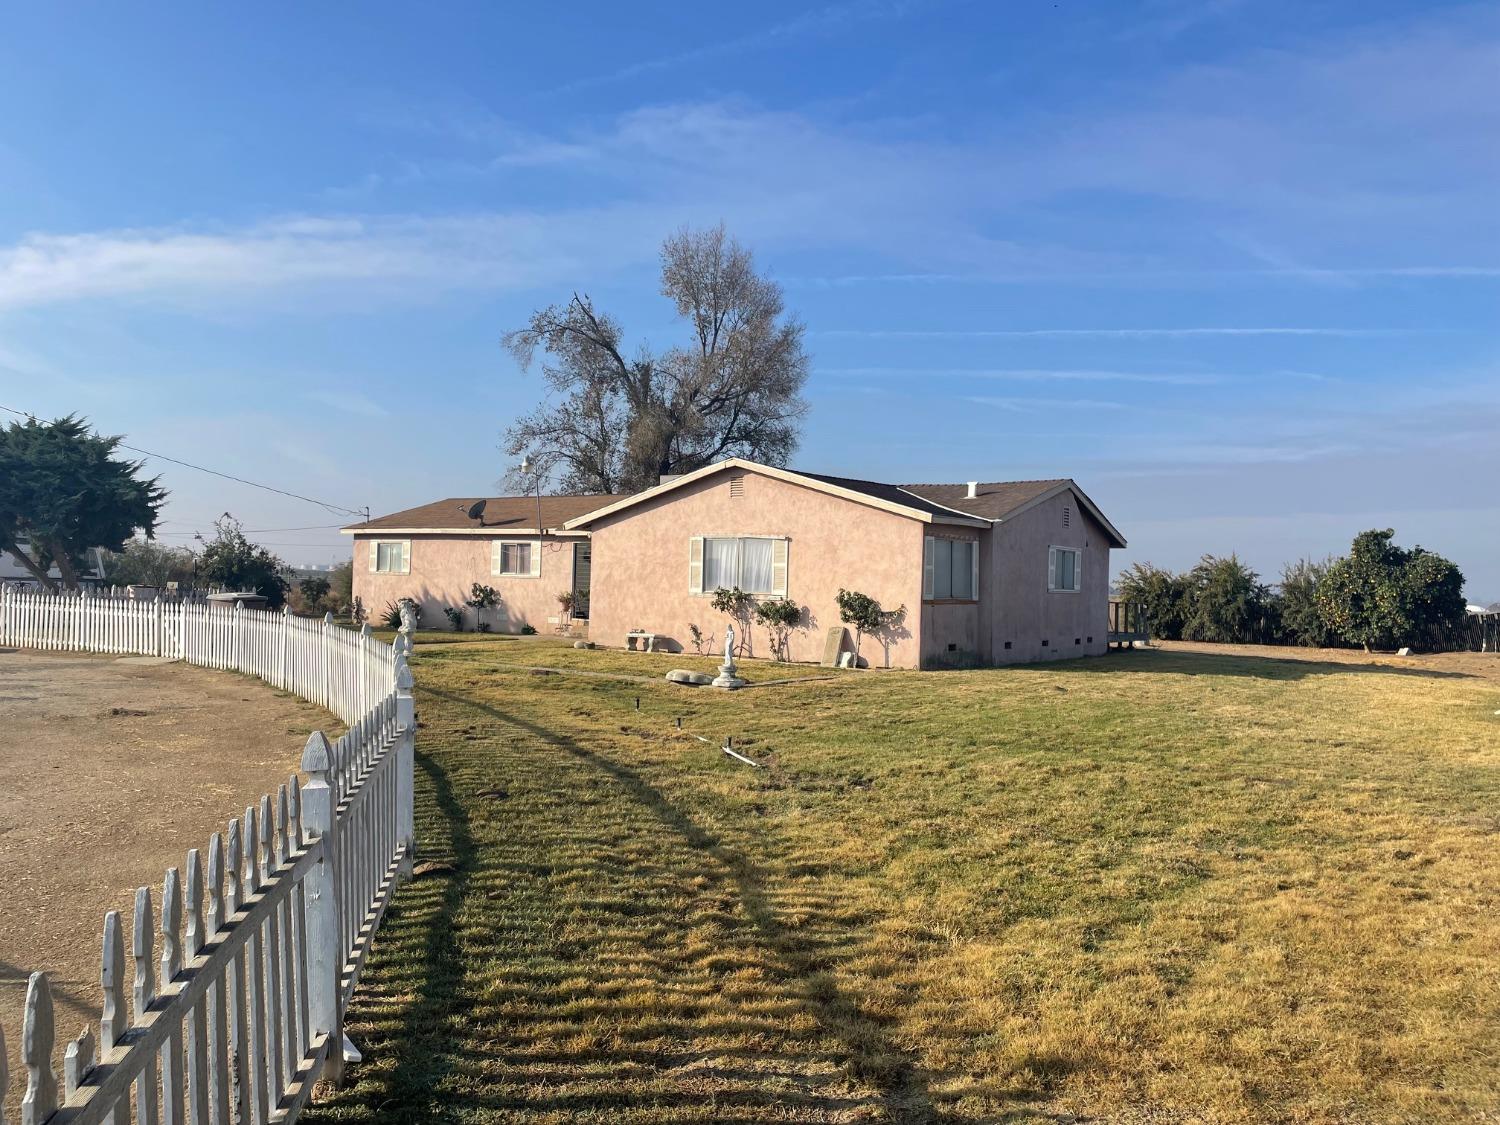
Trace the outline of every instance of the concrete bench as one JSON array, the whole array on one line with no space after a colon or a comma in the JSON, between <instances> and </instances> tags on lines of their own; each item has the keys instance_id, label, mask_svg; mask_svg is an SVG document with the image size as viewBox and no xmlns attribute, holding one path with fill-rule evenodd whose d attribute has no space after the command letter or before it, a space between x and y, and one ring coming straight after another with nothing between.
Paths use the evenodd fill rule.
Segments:
<instances>
[{"instance_id":1,"label":"concrete bench","mask_svg":"<svg viewBox=\"0 0 1500 1125\"><path fill-rule=\"evenodd\" d=\"M656 637L654 633L639 631L632 631L627 633L627 650L632 651L654 652L654 646Z\"/></svg>"}]
</instances>

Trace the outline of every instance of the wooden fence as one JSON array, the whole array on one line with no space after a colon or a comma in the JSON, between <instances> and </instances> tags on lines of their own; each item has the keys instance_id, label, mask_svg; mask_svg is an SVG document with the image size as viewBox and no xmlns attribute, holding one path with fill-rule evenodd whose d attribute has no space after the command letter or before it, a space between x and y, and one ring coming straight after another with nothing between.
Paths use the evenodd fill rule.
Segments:
<instances>
[{"instance_id":1,"label":"wooden fence","mask_svg":"<svg viewBox=\"0 0 1500 1125\"><path fill-rule=\"evenodd\" d=\"M321 620L201 601L146 601L84 592L59 594L18 587L0 587L0 644L43 650L89 652L166 657L200 666L248 673L327 708L348 724L356 721L392 690L394 651L374 638L367 625L357 632L334 626L330 613Z\"/></svg>"},{"instance_id":2,"label":"wooden fence","mask_svg":"<svg viewBox=\"0 0 1500 1125\"><path fill-rule=\"evenodd\" d=\"M10 590L0 613L0 640L29 647L169 655L197 664L247 671L349 716L347 733L333 743L315 730L300 761L305 783L294 772L273 796L267 794L164 876L157 918L150 888L138 889L132 922L131 963L127 968L122 917L112 910L104 918L100 981L105 999L97 1036L89 1026L66 1046L61 1087L54 1069L54 1015L47 976L36 972L29 978L20 1047L25 1079L20 1125L129 1125L132 1119L144 1125L271 1125L295 1120L318 1080L340 1081L344 1059L342 1017L393 887L410 872L413 845L412 792L414 717L407 633L387 649L369 636L282 614ZM0 1028L0 1125L9 1081L4 1034Z\"/></svg>"}]
</instances>

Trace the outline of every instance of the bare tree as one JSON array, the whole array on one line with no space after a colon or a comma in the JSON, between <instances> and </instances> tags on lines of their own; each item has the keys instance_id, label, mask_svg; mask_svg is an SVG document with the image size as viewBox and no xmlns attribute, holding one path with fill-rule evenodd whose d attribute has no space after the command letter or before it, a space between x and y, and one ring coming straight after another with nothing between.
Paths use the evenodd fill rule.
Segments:
<instances>
[{"instance_id":1,"label":"bare tree","mask_svg":"<svg viewBox=\"0 0 1500 1125\"><path fill-rule=\"evenodd\" d=\"M661 253L661 290L693 328L689 344L656 355L645 345L627 360L618 323L595 309L586 294L536 312L527 327L506 334L504 344L524 370L531 367L538 347L547 354L542 374L559 401L543 405L506 431L503 444L510 457L526 453L558 475L561 489L577 492L621 492L653 486L663 474L688 472L730 455L783 465L798 445L798 426L808 407L800 396L808 371L801 321L785 314L780 286L756 273L752 255L720 226L705 231L682 229L664 242Z\"/></svg>"}]
</instances>

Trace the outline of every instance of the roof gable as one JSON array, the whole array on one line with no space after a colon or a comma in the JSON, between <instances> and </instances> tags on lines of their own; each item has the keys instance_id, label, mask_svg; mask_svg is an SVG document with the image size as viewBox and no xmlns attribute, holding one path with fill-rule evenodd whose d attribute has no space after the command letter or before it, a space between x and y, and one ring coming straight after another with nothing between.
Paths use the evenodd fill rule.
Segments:
<instances>
[{"instance_id":1,"label":"roof gable","mask_svg":"<svg viewBox=\"0 0 1500 1125\"><path fill-rule=\"evenodd\" d=\"M1116 548L1124 548L1127 544L1123 536L1084 492L1069 478L1045 480L977 483L974 497L968 497L968 484L911 484L900 486L902 490L997 523L1012 519L1033 507L1065 491L1071 491L1079 503L1102 527Z\"/></svg>"},{"instance_id":2,"label":"roof gable","mask_svg":"<svg viewBox=\"0 0 1500 1125\"><path fill-rule=\"evenodd\" d=\"M747 471L816 490L854 502L923 522L946 522L972 526L986 526L988 521L906 493L894 486L859 480L811 474L761 464L741 458L731 458L701 468L574 518L564 526L570 530L582 528L602 519L683 488L714 474L730 470Z\"/></svg>"}]
</instances>

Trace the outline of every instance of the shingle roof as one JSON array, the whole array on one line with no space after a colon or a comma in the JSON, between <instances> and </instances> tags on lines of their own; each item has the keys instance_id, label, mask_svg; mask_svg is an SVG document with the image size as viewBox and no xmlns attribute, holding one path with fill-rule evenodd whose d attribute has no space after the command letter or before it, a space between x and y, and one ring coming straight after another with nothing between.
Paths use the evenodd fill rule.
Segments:
<instances>
[{"instance_id":1,"label":"shingle roof","mask_svg":"<svg viewBox=\"0 0 1500 1125\"><path fill-rule=\"evenodd\" d=\"M858 492L876 499L925 512L940 518L966 515L967 511L908 491L902 486L871 481L793 470L798 475L851 491Z\"/></svg>"},{"instance_id":2,"label":"shingle roof","mask_svg":"<svg viewBox=\"0 0 1500 1125\"><path fill-rule=\"evenodd\" d=\"M460 530L537 530L538 498L533 495L504 497L452 497L348 526L343 530L354 532L407 529ZM542 528L560 528L568 521L622 499L619 495L545 496L540 499ZM465 513L479 498L486 501L481 520L470 519Z\"/></svg>"},{"instance_id":3,"label":"shingle roof","mask_svg":"<svg viewBox=\"0 0 1500 1125\"><path fill-rule=\"evenodd\" d=\"M977 485L975 498L967 497L967 484L906 484L899 486L901 491L919 496L937 504L985 519L1000 520L1049 491L1071 482L1065 479L981 483Z\"/></svg>"}]
</instances>

